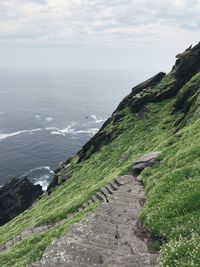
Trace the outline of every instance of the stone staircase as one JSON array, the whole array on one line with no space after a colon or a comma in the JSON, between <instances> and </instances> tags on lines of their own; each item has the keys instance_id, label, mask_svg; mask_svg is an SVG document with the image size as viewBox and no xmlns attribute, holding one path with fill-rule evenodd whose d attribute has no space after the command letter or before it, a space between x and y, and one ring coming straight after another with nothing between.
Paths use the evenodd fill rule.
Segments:
<instances>
[{"instance_id":1,"label":"stone staircase","mask_svg":"<svg viewBox=\"0 0 200 267\"><path fill-rule=\"evenodd\" d=\"M9 240L5 243L4 244L0 244L0 252L4 251L10 248L15 245L19 242L28 238L34 234L40 234L44 233L50 229L57 226L62 225L78 213L83 211L87 209L96 203L100 201L103 201L108 202L108 198L116 192L124 183L124 181L122 181L121 177L116 177L112 182L101 188L99 192L98 192L94 195L78 209L78 211L72 214L67 215L66 218L63 219L59 221L50 223L46 225L44 225L37 227L30 227L26 229L21 233L15 237Z\"/></svg>"},{"instance_id":2,"label":"stone staircase","mask_svg":"<svg viewBox=\"0 0 200 267\"><path fill-rule=\"evenodd\" d=\"M101 267L146 267L153 266L156 262L156 256L148 253L147 240L139 238L137 233L138 229L138 218L141 211L144 200L144 194L143 187L140 182L131 175L126 175L117 178L111 183L104 187L79 209L81 210L100 200L104 202L91 213L82 221L73 225L66 235L56 241L46 249L42 258L39 262L33 264L29 267Z\"/></svg>"},{"instance_id":3,"label":"stone staircase","mask_svg":"<svg viewBox=\"0 0 200 267\"><path fill-rule=\"evenodd\" d=\"M38 227L26 229L21 234L1 245L0 246L0 251L4 251L10 248L22 240L26 239L34 234L43 233L54 227L64 224L68 220L77 214L87 209L96 203L101 201L103 204L98 207L83 220L78 223L73 225L69 231L61 238L53 242L45 251L41 260L31 265L30 267L147 267L154 266L157 261L157 254L149 254L148 247L149 237L146 231L138 226L139 216L145 201L145 197L142 184L138 176L141 171L147 167L151 166L156 163L160 152L152 152L142 157L133 163L133 175L126 175L118 177L103 187L78 209L75 213L67 215L65 219L49 224Z\"/></svg>"}]
</instances>

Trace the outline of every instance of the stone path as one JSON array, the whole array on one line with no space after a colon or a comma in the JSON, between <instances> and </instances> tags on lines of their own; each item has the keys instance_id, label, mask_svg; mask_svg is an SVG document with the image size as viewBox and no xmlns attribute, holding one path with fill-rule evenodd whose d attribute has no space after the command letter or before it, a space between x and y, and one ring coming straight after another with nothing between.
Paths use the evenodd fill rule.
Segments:
<instances>
[{"instance_id":1,"label":"stone path","mask_svg":"<svg viewBox=\"0 0 200 267\"><path fill-rule=\"evenodd\" d=\"M153 266L156 260L155 255L149 254L147 245L144 241L137 237L136 233L138 230L137 224L139 215L141 211L144 198L144 193L142 185L131 175L127 175L118 178L112 183L102 189L95 197L92 201L93 202L97 199L106 201L83 220L76 224L74 224L67 234L60 239L56 240L52 245L48 247L44 253L43 258L38 262L31 265L31 267L99 267L146 267Z\"/></svg>"},{"instance_id":2,"label":"stone path","mask_svg":"<svg viewBox=\"0 0 200 267\"><path fill-rule=\"evenodd\" d=\"M111 195L119 189L119 187L123 185L124 184L119 182L120 178L116 178L110 183L105 186L105 187L101 188L99 192L92 196L92 198L85 202L77 211L72 214L69 214L65 216L67 217L63 219L56 222L52 222L46 225L44 225L37 227L30 227L26 229L18 235L13 238L2 244L0 244L0 252L4 251L9 249L21 241L26 239L35 234L40 234L44 233L50 229L57 226L62 225L77 214L78 213L90 207L96 203L97 202L102 201L106 201L107 203L109 195Z\"/></svg>"}]
</instances>

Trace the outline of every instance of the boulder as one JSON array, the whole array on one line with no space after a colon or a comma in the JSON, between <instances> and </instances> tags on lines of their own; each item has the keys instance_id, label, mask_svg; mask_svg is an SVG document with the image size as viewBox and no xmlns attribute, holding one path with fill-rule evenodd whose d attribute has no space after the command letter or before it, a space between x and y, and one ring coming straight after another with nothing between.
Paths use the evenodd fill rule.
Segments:
<instances>
[{"instance_id":1,"label":"boulder","mask_svg":"<svg viewBox=\"0 0 200 267\"><path fill-rule=\"evenodd\" d=\"M0 187L0 226L4 224L31 206L32 203L43 194L42 187L39 185L35 185L29 181L27 177L22 177L20 178L16 178L12 179L9 183L5 184L1 189Z\"/></svg>"},{"instance_id":2,"label":"boulder","mask_svg":"<svg viewBox=\"0 0 200 267\"><path fill-rule=\"evenodd\" d=\"M153 165L158 161L158 156L159 156L161 152L153 152L149 153L143 156L134 162L133 165L132 169L133 175L138 176L144 169Z\"/></svg>"},{"instance_id":3,"label":"boulder","mask_svg":"<svg viewBox=\"0 0 200 267\"><path fill-rule=\"evenodd\" d=\"M200 71L200 43L199 43L190 50L183 53L181 54L185 56L181 56L183 57L177 59L175 66L174 65L173 70L175 73L176 78L179 82L179 83L183 85L183 84L191 79L194 75Z\"/></svg>"}]
</instances>

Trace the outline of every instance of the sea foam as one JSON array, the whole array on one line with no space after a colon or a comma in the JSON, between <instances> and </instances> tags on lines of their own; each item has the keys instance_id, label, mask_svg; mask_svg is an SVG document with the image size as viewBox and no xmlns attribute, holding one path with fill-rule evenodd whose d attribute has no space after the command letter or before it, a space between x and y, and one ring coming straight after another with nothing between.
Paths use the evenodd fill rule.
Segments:
<instances>
[{"instance_id":1,"label":"sea foam","mask_svg":"<svg viewBox=\"0 0 200 267\"><path fill-rule=\"evenodd\" d=\"M26 172L23 176L27 176L35 185L41 185L43 190L45 191L47 188L54 174L54 171L49 167L51 166L43 166L35 168L34 168Z\"/></svg>"},{"instance_id":2,"label":"sea foam","mask_svg":"<svg viewBox=\"0 0 200 267\"><path fill-rule=\"evenodd\" d=\"M91 118L93 118L95 122L96 123L100 123L104 121L105 120L100 117L95 116L97 115L91 115Z\"/></svg>"},{"instance_id":3,"label":"sea foam","mask_svg":"<svg viewBox=\"0 0 200 267\"><path fill-rule=\"evenodd\" d=\"M8 138L22 134L27 133L31 133L35 132L40 131L43 129L41 128L37 128L35 129L27 130L23 130L10 133L0 133L0 141L1 141Z\"/></svg>"}]
</instances>

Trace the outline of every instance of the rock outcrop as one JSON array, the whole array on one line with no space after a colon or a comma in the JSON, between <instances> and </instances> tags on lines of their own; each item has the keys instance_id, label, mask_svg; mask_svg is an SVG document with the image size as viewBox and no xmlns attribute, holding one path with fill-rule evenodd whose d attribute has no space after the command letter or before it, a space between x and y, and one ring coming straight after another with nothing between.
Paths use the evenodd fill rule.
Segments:
<instances>
[{"instance_id":1,"label":"rock outcrop","mask_svg":"<svg viewBox=\"0 0 200 267\"><path fill-rule=\"evenodd\" d=\"M160 152L152 152L150 153L145 155L140 158L133 163L132 172L133 170L133 175L137 176L146 168L152 166L158 161L158 156L162 153Z\"/></svg>"},{"instance_id":2,"label":"rock outcrop","mask_svg":"<svg viewBox=\"0 0 200 267\"><path fill-rule=\"evenodd\" d=\"M4 224L31 206L32 203L43 193L42 188L40 185L34 185L29 181L27 177L23 177L21 178L16 178L12 179L9 183L5 184L1 189L0 187L0 226Z\"/></svg>"},{"instance_id":3,"label":"rock outcrop","mask_svg":"<svg viewBox=\"0 0 200 267\"><path fill-rule=\"evenodd\" d=\"M54 192L55 187L58 186L69 179L70 177L71 179L72 173L71 162L73 159L73 157L69 157L66 161L61 164L55 171L54 169L54 175L53 179L49 185L47 189L48 194L50 194L53 190ZM63 170L65 171L65 175L63 176L60 175L60 171L61 171Z\"/></svg>"}]
</instances>

